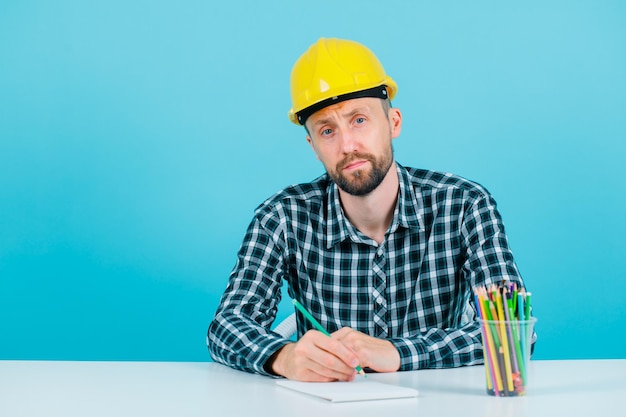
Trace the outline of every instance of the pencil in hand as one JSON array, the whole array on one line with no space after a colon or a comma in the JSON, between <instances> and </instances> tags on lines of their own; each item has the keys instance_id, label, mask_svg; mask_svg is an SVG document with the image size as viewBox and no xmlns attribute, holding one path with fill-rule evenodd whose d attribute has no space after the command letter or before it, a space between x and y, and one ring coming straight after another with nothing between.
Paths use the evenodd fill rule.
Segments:
<instances>
[{"instance_id":1,"label":"pencil in hand","mask_svg":"<svg viewBox=\"0 0 626 417\"><path fill-rule=\"evenodd\" d=\"M296 309L298 309L305 317L315 328L317 330L329 337L331 336L321 325L296 299L291 299ZM365 372L360 365L357 365L355 369L361 375L365 376Z\"/></svg>"}]
</instances>

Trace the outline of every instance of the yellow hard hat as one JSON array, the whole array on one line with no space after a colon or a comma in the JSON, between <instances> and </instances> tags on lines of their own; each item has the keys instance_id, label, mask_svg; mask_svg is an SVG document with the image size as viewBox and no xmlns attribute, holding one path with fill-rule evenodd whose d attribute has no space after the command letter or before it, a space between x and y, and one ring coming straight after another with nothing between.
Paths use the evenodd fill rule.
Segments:
<instances>
[{"instance_id":1,"label":"yellow hard hat","mask_svg":"<svg viewBox=\"0 0 626 417\"><path fill-rule=\"evenodd\" d=\"M349 99L360 97L375 97L393 99L397 91L397 84L386 74L382 65L372 51L360 43L349 40L320 38L317 42L310 47L296 62L291 73L291 87L292 107L289 112L289 118L293 123L303 125L308 117L315 112L332 104Z\"/></svg>"}]
</instances>

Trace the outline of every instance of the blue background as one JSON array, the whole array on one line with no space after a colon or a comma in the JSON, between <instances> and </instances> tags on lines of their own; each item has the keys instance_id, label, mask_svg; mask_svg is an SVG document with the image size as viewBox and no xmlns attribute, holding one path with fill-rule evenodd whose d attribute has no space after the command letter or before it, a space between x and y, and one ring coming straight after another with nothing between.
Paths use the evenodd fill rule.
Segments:
<instances>
[{"instance_id":1,"label":"blue background","mask_svg":"<svg viewBox=\"0 0 626 417\"><path fill-rule=\"evenodd\" d=\"M404 165L454 172L482 183L496 196L520 270L533 294L539 337L535 358L626 358L626 277L624 270L626 223L626 7L623 1L351 1L281 2L147 1L5 1L0 2L0 359L210 360L205 345L205 332L225 285L243 234L256 205L283 186L316 178L324 170L305 142L304 131L288 122L290 69L297 57L320 36L355 39L371 47L400 87L394 105L403 111L405 128L395 143L396 159Z\"/></svg>"}]
</instances>

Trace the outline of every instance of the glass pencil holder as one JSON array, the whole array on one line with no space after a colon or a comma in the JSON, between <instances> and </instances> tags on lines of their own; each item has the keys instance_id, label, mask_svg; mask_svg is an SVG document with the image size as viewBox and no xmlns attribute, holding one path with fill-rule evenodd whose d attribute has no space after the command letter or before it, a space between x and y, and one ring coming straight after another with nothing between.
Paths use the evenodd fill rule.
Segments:
<instances>
[{"instance_id":1,"label":"glass pencil holder","mask_svg":"<svg viewBox=\"0 0 626 417\"><path fill-rule=\"evenodd\" d=\"M531 344L536 318L532 317L527 320L486 320L478 319L480 326L483 343L483 349L485 368L486 386L488 395L506 397L525 396L528 385Z\"/></svg>"}]
</instances>

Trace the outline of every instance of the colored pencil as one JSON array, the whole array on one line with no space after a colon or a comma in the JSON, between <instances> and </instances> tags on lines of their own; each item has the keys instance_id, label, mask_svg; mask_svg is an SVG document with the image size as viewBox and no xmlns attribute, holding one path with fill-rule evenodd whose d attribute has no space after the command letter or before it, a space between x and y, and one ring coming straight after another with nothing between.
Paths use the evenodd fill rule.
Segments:
<instances>
[{"instance_id":1,"label":"colored pencil","mask_svg":"<svg viewBox=\"0 0 626 417\"><path fill-rule=\"evenodd\" d=\"M496 294L496 307L498 314L500 318L499 324L501 341L502 343L501 347L501 351L504 356L506 379L508 386L509 392L514 390L512 375L510 352L508 344L508 339L507 335L504 311L502 295L498 291Z\"/></svg>"},{"instance_id":2,"label":"colored pencil","mask_svg":"<svg viewBox=\"0 0 626 417\"><path fill-rule=\"evenodd\" d=\"M498 396L500 388L498 387L497 380L497 376L493 362L493 354L491 353L493 348L493 342L491 336L486 332L486 340L484 341L486 357L484 359L487 366L485 366L485 370L487 378L487 384L489 390L493 389L496 396ZM486 320L486 315L480 295L476 291L475 296L475 301L478 315L481 320Z\"/></svg>"}]
</instances>

